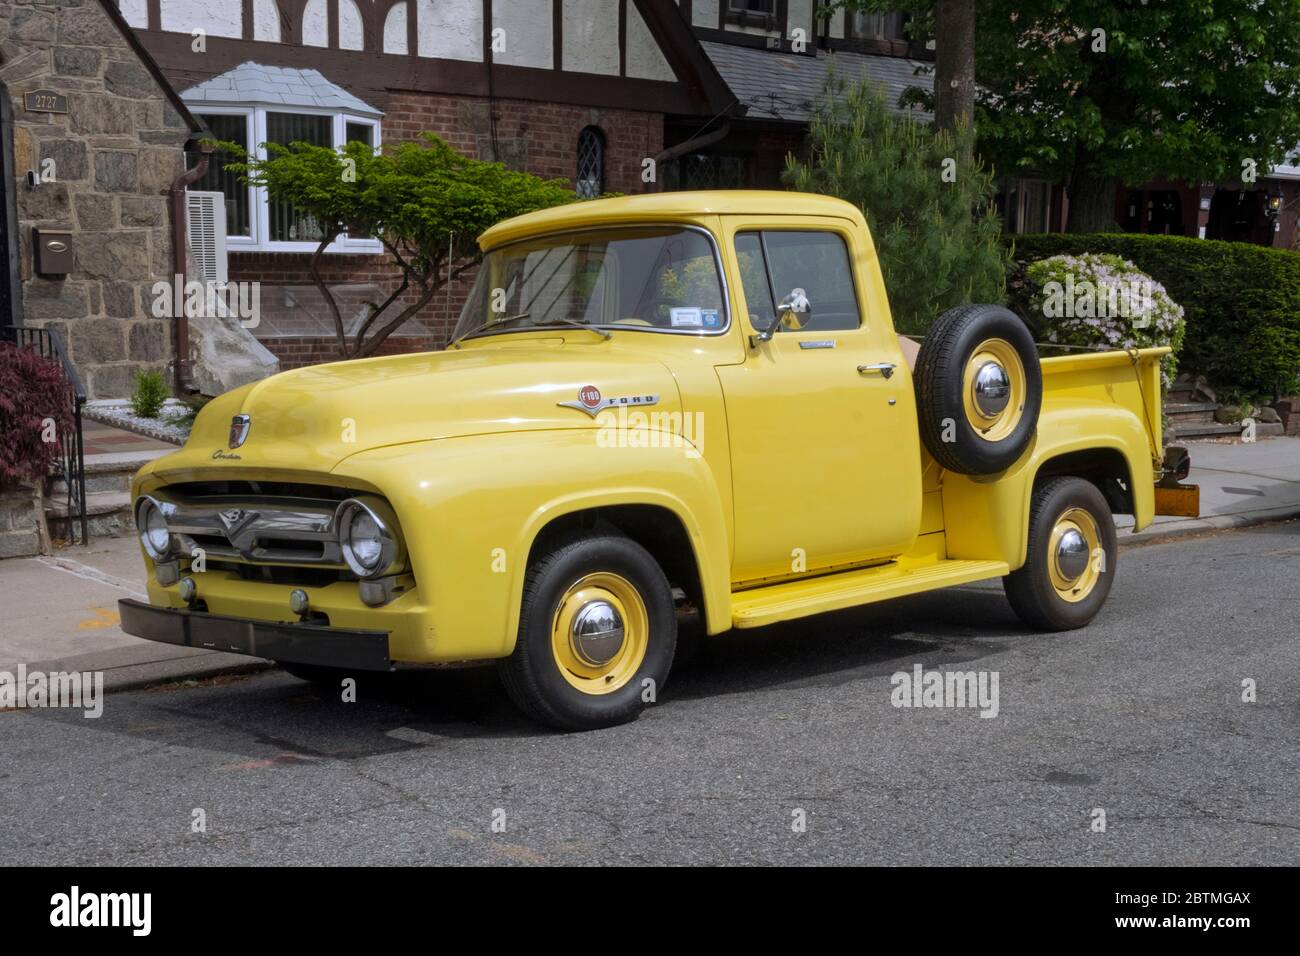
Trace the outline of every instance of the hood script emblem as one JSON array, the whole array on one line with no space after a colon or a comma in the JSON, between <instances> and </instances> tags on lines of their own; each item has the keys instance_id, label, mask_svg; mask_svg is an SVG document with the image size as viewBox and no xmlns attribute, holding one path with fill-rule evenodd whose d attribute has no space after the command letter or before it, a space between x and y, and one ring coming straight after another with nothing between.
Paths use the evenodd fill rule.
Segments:
<instances>
[{"instance_id":1,"label":"hood script emblem","mask_svg":"<svg viewBox=\"0 0 1300 956\"><path fill-rule=\"evenodd\" d=\"M239 414L232 417L229 434L228 447L232 449L240 447L245 441L251 427L251 416L244 414Z\"/></svg>"},{"instance_id":2,"label":"hood script emblem","mask_svg":"<svg viewBox=\"0 0 1300 956\"><path fill-rule=\"evenodd\" d=\"M591 384L579 389L578 400L556 403L561 407L573 408L586 413L594 418L602 411L611 407L632 406L646 406L658 404L659 394L612 397L603 397L599 389Z\"/></svg>"}]
</instances>

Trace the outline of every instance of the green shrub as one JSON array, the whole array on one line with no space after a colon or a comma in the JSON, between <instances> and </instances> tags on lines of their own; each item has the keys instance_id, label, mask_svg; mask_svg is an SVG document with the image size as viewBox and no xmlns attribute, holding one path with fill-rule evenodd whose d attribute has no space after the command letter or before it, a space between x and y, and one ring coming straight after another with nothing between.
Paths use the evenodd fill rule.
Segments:
<instances>
[{"instance_id":1,"label":"green shrub","mask_svg":"<svg viewBox=\"0 0 1300 956\"><path fill-rule=\"evenodd\" d=\"M169 396L169 390L161 373L156 371L137 372L134 382L134 388L130 401L133 414L143 418L158 418L165 401Z\"/></svg>"},{"instance_id":2,"label":"green shrub","mask_svg":"<svg viewBox=\"0 0 1300 956\"><path fill-rule=\"evenodd\" d=\"M883 95L868 81L846 89L841 81L830 78L818 113L810 125L807 161L788 158L783 180L794 189L837 196L861 208L871 229L896 328L904 333L923 333L944 310L970 302L1003 303L1008 254L1001 241L1001 225L992 205L996 187L989 171L977 163L959 159L973 153L969 129L953 133L889 112Z\"/></svg>"},{"instance_id":3,"label":"green shrub","mask_svg":"<svg viewBox=\"0 0 1300 956\"><path fill-rule=\"evenodd\" d=\"M1172 300L1163 286L1119 256L1107 254L1086 254L1078 256L1060 255L1030 263L1025 270L1030 308L1026 316L1040 338L1050 343L1107 349L1170 346L1175 350L1162 360L1162 375L1166 388L1172 382L1185 332L1184 309Z\"/></svg>"},{"instance_id":4,"label":"green shrub","mask_svg":"<svg viewBox=\"0 0 1300 956\"><path fill-rule=\"evenodd\" d=\"M1186 371L1205 375L1216 385L1261 398L1295 389L1300 356L1300 253L1250 244L1203 240L1177 236L1110 233L1106 234L1050 234L1015 236L1008 292L1013 308L1025 315L1032 311L1032 287L1025 274L1029 262L1060 254L1104 253L1124 257L1161 284L1185 311L1186 336L1178 363Z\"/></svg>"}]
</instances>

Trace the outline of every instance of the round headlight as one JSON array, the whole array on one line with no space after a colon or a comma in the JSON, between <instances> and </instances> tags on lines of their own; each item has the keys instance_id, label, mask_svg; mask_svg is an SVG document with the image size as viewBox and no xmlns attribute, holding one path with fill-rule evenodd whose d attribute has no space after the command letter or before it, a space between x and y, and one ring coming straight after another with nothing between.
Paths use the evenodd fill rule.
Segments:
<instances>
[{"instance_id":1,"label":"round headlight","mask_svg":"<svg viewBox=\"0 0 1300 956\"><path fill-rule=\"evenodd\" d=\"M355 499L350 499L340 506L337 523L341 550L348 566L358 577L370 577L382 572L391 564L396 552L396 541L382 519L365 504Z\"/></svg>"},{"instance_id":2,"label":"round headlight","mask_svg":"<svg viewBox=\"0 0 1300 956\"><path fill-rule=\"evenodd\" d=\"M136 519L140 540L147 554L156 561L164 560L171 551L171 536L161 509L155 500L144 496L138 505Z\"/></svg>"}]
</instances>

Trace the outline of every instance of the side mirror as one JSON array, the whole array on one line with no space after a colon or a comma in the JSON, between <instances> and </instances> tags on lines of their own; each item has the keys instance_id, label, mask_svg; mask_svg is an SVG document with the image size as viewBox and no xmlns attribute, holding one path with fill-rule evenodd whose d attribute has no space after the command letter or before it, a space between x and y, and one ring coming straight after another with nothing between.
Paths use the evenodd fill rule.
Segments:
<instances>
[{"instance_id":1,"label":"side mirror","mask_svg":"<svg viewBox=\"0 0 1300 956\"><path fill-rule=\"evenodd\" d=\"M812 319L813 311L811 304L803 288L795 288L778 304L776 317L769 327L752 336L753 344L769 341L781 325L790 331L798 331L805 327Z\"/></svg>"}]
</instances>

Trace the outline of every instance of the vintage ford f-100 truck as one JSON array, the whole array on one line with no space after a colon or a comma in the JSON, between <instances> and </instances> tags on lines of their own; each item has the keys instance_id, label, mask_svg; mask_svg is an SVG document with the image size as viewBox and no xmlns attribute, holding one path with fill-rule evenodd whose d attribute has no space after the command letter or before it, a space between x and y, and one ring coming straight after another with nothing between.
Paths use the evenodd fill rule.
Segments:
<instances>
[{"instance_id":1,"label":"vintage ford f-100 truck","mask_svg":"<svg viewBox=\"0 0 1300 956\"><path fill-rule=\"evenodd\" d=\"M920 347L896 335L871 236L858 208L824 196L741 191L661 194L578 203L505 221L480 236L484 259L447 350L334 363L289 371L220 396L203 409L184 448L145 466L132 486L140 538L149 569L148 602L122 601L123 629L145 638L267 657L306 677L496 660L510 696L533 717L562 729L593 728L630 720L661 692L682 638L752 627L999 576L1014 610L1035 629L1083 627L1101 610L1117 568L1115 512L1131 514L1139 530L1157 513L1157 481L1185 476L1166 474L1160 431L1160 348L1040 357L1025 322L1001 306L966 306L940 316Z\"/></svg>"}]
</instances>

